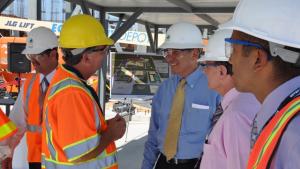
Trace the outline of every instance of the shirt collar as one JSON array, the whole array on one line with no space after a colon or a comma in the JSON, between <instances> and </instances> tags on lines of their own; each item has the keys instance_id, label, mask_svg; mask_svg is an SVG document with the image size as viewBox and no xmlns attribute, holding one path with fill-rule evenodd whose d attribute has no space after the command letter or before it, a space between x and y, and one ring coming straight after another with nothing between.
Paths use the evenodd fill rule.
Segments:
<instances>
[{"instance_id":1,"label":"shirt collar","mask_svg":"<svg viewBox=\"0 0 300 169\"><path fill-rule=\"evenodd\" d=\"M239 92L234 88L230 89L223 97L221 103L223 110L226 110L228 106L232 101L234 98L238 96L240 92Z\"/></svg>"},{"instance_id":2,"label":"shirt collar","mask_svg":"<svg viewBox=\"0 0 300 169\"><path fill-rule=\"evenodd\" d=\"M50 83L56 71L56 69L53 69L55 70L51 70L53 71L51 72L47 75L46 76L47 81ZM40 84L45 76L44 74L40 73Z\"/></svg>"},{"instance_id":3,"label":"shirt collar","mask_svg":"<svg viewBox=\"0 0 300 169\"><path fill-rule=\"evenodd\" d=\"M263 102L261 110L258 112L257 117L257 124L259 131L260 131L265 124L265 122L269 120L275 113L277 109L283 100L286 98L295 90L300 86L300 76L298 76L294 78L289 80L278 87L274 90L267 96Z\"/></svg>"},{"instance_id":4,"label":"shirt collar","mask_svg":"<svg viewBox=\"0 0 300 169\"><path fill-rule=\"evenodd\" d=\"M187 85L188 85L192 88L195 86L199 78L203 76L204 75L201 69L199 68L197 68L197 69L185 78L186 79ZM178 76L178 83L182 77Z\"/></svg>"},{"instance_id":5,"label":"shirt collar","mask_svg":"<svg viewBox=\"0 0 300 169\"><path fill-rule=\"evenodd\" d=\"M86 83L86 81L84 79L82 74L75 68L66 64L61 65L66 69L72 72L80 79L81 79L81 80L85 85Z\"/></svg>"}]
</instances>

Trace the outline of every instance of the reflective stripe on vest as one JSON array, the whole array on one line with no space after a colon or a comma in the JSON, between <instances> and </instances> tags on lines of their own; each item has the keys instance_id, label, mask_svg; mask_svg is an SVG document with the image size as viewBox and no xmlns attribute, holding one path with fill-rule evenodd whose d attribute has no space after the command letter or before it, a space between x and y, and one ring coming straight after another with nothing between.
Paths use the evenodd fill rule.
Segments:
<instances>
[{"instance_id":1,"label":"reflective stripe on vest","mask_svg":"<svg viewBox=\"0 0 300 169\"><path fill-rule=\"evenodd\" d=\"M68 160L71 161L75 160L83 156L88 150L92 150L98 145L100 140L100 136L97 134L90 137L71 144L67 146L63 147L63 149ZM80 88L88 94L93 101L93 97L90 93L81 82L70 78L66 78L53 85L49 92L48 100L49 100L64 89L71 87ZM46 105L45 117L47 144L47 146L49 150L51 155L51 159L55 159L56 160L58 159L56 150L55 150L52 138L52 130L49 124L48 115L48 109ZM95 125L96 129L100 129L101 123L97 107L98 105L95 101L93 105L94 113ZM100 156L104 158L104 157L109 156L108 155L105 150ZM115 153L110 152L111 156ZM115 152L115 148L114 151L112 152Z\"/></svg>"},{"instance_id":2,"label":"reflective stripe on vest","mask_svg":"<svg viewBox=\"0 0 300 169\"><path fill-rule=\"evenodd\" d=\"M17 129L14 123L13 122L9 120L9 121L5 123L0 126L0 141L1 141L7 138L17 132Z\"/></svg>"},{"instance_id":3,"label":"reflective stripe on vest","mask_svg":"<svg viewBox=\"0 0 300 169\"><path fill-rule=\"evenodd\" d=\"M25 98L24 109L27 114L28 112L29 99L33 86L34 82L37 76L37 74L34 74L30 81L28 86L27 93L25 93Z\"/></svg>"},{"instance_id":4,"label":"reflective stripe on vest","mask_svg":"<svg viewBox=\"0 0 300 169\"><path fill-rule=\"evenodd\" d=\"M57 160L58 159L57 154L57 153L54 148L53 143L52 135L52 131L49 125L48 116L48 109L46 106L45 113L45 118L46 134L46 141L48 149L49 149L51 158L52 158Z\"/></svg>"},{"instance_id":5,"label":"reflective stripe on vest","mask_svg":"<svg viewBox=\"0 0 300 169\"><path fill-rule=\"evenodd\" d=\"M294 117L300 112L300 97L297 97L291 101L286 105L278 112L275 115L265 127L262 131L257 140L252 150L249 158L248 165L247 169L265 169L267 168L272 156L277 144L279 144L280 139L285 129L288 125L291 120Z\"/></svg>"},{"instance_id":6,"label":"reflective stripe on vest","mask_svg":"<svg viewBox=\"0 0 300 169\"><path fill-rule=\"evenodd\" d=\"M113 156L98 157L94 159L90 160L86 162L78 163L74 164L59 162L46 158L44 157L46 156L42 156L42 168L51 169L87 169L91 168L96 169L118 169L118 165L116 162L116 156L112 155ZM102 167L105 166L105 168Z\"/></svg>"},{"instance_id":7,"label":"reflective stripe on vest","mask_svg":"<svg viewBox=\"0 0 300 169\"><path fill-rule=\"evenodd\" d=\"M26 129L27 127L27 131L34 132L36 132L41 133L42 131L42 127L37 125L33 125L27 124Z\"/></svg>"},{"instance_id":8,"label":"reflective stripe on vest","mask_svg":"<svg viewBox=\"0 0 300 169\"><path fill-rule=\"evenodd\" d=\"M100 140L100 136L101 135L97 134L90 137L80 141L67 146L63 148L64 151L67 157L70 161L72 161L81 157L86 152L95 148L99 144ZM94 112L96 127L98 130L100 127L100 120L98 114L97 108L96 105L98 104L94 104Z\"/></svg>"}]
</instances>

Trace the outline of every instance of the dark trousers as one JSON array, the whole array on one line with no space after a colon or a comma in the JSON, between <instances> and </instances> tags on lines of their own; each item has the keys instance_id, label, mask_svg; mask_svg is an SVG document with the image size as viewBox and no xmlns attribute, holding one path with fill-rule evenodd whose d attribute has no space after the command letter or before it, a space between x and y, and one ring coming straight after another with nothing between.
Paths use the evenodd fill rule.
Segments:
<instances>
[{"instance_id":1,"label":"dark trousers","mask_svg":"<svg viewBox=\"0 0 300 169\"><path fill-rule=\"evenodd\" d=\"M39 162L31 162L27 163L29 164L29 169L41 169L41 163Z\"/></svg>"},{"instance_id":2,"label":"dark trousers","mask_svg":"<svg viewBox=\"0 0 300 169\"><path fill-rule=\"evenodd\" d=\"M198 160L197 159L191 160L187 161L189 162L180 163L176 163L178 164L167 162L166 157L162 154L160 154L154 169L194 169L195 166Z\"/></svg>"}]
</instances>

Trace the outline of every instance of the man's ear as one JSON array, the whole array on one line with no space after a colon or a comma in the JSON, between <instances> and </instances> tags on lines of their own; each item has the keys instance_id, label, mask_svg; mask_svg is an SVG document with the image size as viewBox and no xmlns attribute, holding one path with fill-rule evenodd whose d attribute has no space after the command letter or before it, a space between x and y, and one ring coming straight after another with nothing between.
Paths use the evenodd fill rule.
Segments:
<instances>
[{"instance_id":1,"label":"man's ear","mask_svg":"<svg viewBox=\"0 0 300 169\"><path fill-rule=\"evenodd\" d=\"M225 66L224 65L220 65L219 68L220 74L222 78L226 76L227 74L227 70Z\"/></svg>"},{"instance_id":2,"label":"man's ear","mask_svg":"<svg viewBox=\"0 0 300 169\"><path fill-rule=\"evenodd\" d=\"M199 60L197 59L199 59L199 55L200 53L199 49L193 49L193 56L192 54L193 59Z\"/></svg>"},{"instance_id":3,"label":"man's ear","mask_svg":"<svg viewBox=\"0 0 300 169\"><path fill-rule=\"evenodd\" d=\"M59 54L58 53L57 50L54 49L52 50L51 51L49 54L50 57L57 57L55 56Z\"/></svg>"},{"instance_id":4,"label":"man's ear","mask_svg":"<svg viewBox=\"0 0 300 169\"><path fill-rule=\"evenodd\" d=\"M249 57L253 57L255 58L252 58L256 60L253 60L254 64L254 71L259 71L266 67L266 65L267 65L269 61L268 60L268 55L266 51L259 49L252 51L255 52L253 56L249 56Z\"/></svg>"},{"instance_id":5,"label":"man's ear","mask_svg":"<svg viewBox=\"0 0 300 169\"><path fill-rule=\"evenodd\" d=\"M91 60L90 55L85 52L82 54L82 59L81 59L84 64L90 64Z\"/></svg>"}]
</instances>

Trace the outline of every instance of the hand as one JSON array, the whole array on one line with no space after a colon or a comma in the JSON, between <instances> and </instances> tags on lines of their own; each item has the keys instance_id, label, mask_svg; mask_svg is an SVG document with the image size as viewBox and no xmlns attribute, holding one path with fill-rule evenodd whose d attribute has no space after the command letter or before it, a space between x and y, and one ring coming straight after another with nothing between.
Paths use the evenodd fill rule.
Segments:
<instances>
[{"instance_id":1,"label":"hand","mask_svg":"<svg viewBox=\"0 0 300 169\"><path fill-rule=\"evenodd\" d=\"M117 140L121 138L124 134L126 130L126 123L124 119L124 118L117 114L115 117L107 121L108 123L107 122L108 127L106 131L104 132L108 134L109 134L112 140Z\"/></svg>"},{"instance_id":2,"label":"hand","mask_svg":"<svg viewBox=\"0 0 300 169\"><path fill-rule=\"evenodd\" d=\"M11 149L7 146L0 146L0 161L4 159L6 159L6 158L11 156Z\"/></svg>"}]
</instances>

